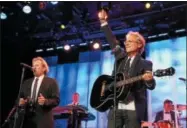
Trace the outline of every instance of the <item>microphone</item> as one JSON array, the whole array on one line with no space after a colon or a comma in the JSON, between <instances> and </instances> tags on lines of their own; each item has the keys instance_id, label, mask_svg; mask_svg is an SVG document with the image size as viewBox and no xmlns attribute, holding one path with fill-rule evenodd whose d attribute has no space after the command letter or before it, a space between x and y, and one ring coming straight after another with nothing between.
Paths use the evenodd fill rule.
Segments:
<instances>
[{"instance_id":1,"label":"microphone","mask_svg":"<svg viewBox=\"0 0 187 128\"><path fill-rule=\"evenodd\" d=\"M20 65L29 69L33 71L34 68L24 63L20 63Z\"/></svg>"},{"instance_id":2,"label":"microphone","mask_svg":"<svg viewBox=\"0 0 187 128\"><path fill-rule=\"evenodd\" d=\"M111 53L113 54L119 51L120 49L121 51L121 49L120 45L116 45L115 48L112 49Z\"/></svg>"},{"instance_id":3,"label":"microphone","mask_svg":"<svg viewBox=\"0 0 187 128\"><path fill-rule=\"evenodd\" d=\"M178 79L181 80L185 82L186 82L186 79L181 77Z\"/></svg>"}]
</instances>

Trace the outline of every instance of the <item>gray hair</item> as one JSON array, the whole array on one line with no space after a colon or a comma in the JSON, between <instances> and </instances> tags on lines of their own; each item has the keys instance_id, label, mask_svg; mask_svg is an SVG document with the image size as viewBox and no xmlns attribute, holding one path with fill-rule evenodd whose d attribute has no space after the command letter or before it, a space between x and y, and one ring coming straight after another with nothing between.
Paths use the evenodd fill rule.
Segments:
<instances>
[{"instance_id":1,"label":"gray hair","mask_svg":"<svg viewBox=\"0 0 187 128\"><path fill-rule=\"evenodd\" d=\"M137 41L137 42L142 44L142 48L141 46L140 51L141 55L144 51L145 44L145 40L143 36L138 32L129 31L126 36L127 39L129 36L130 35L132 35L136 37Z\"/></svg>"}]
</instances>

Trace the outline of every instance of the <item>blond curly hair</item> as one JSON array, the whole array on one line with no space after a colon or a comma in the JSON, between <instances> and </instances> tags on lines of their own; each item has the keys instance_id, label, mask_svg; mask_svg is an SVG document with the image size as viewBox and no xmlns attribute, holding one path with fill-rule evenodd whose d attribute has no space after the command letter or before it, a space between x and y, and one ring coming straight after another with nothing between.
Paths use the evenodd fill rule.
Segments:
<instances>
[{"instance_id":1,"label":"blond curly hair","mask_svg":"<svg viewBox=\"0 0 187 128\"><path fill-rule=\"evenodd\" d=\"M45 69L44 73L47 74L49 72L49 68L47 62L41 57L36 57L32 59L32 63L38 60L40 60L41 61L43 66Z\"/></svg>"}]
</instances>

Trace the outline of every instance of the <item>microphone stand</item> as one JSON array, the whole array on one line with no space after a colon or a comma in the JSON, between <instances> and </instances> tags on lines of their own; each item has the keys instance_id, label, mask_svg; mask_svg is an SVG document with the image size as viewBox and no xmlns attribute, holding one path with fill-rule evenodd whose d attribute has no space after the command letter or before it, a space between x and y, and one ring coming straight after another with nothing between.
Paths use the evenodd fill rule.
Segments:
<instances>
[{"instance_id":1,"label":"microphone stand","mask_svg":"<svg viewBox=\"0 0 187 128\"><path fill-rule=\"evenodd\" d=\"M9 113L7 117L2 126L2 128L5 126L6 126L7 123L9 123L10 119L16 108L16 106L14 106Z\"/></svg>"},{"instance_id":2,"label":"microphone stand","mask_svg":"<svg viewBox=\"0 0 187 128\"><path fill-rule=\"evenodd\" d=\"M114 71L114 96L113 100L114 104L113 115L113 119L114 125L113 123L113 128L116 128L116 87L117 79L116 81L117 68L116 63L117 65L117 60L115 56L115 60Z\"/></svg>"},{"instance_id":3,"label":"microphone stand","mask_svg":"<svg viewBox=\"0 0 187 128\"><path fill-rule=\"evenodd\" d=\"M22 67L22 72L20 84L18 95L18 99L16 104L17 108L16 106L16 111L14 117L14 123L13 128L17 128L17 126L19 123L18 118L19 120L18 116L19 118L19 104L21 89L24 77L25 69L25 67ZM22 128L24 117L22 121L21 119L21 124L19 128ZM24 108L21 108L21 112L23 112L23 117L24 115Z\"/></svg>"}]
</instances>

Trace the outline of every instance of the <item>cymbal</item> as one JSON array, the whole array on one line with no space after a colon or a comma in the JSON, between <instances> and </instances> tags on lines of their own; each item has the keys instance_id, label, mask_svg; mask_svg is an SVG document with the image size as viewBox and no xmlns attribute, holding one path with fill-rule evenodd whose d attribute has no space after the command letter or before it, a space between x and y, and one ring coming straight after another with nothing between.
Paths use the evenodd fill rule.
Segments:
<instances>
[{"instance_id":1,"label":"cymbal","mask_svg":"<svg viewBox=\"0 0 187 128\"><path fill-rule=\"evenodd\" d=\"M182 77L180 77L179 80L186 82L187 80L187 79L186 79Z\"/></svg>"},{"instance_id":2,"label":"cymbal","mask_svg":"<svg viewBox=\"0 0 187 128\"><path fill-rule=\"evenodd\" d=\"M179 118L179 120L187 121L187 117L181 117L183 118Z\"/></svg>"},{"instance_id":3,"label":"cymbal","mask_svg":"<svg viewBox=\"0 0 187 128\"><path fill-rule=\"evenodd\" d=\"M186 110L187 109L187 105L177 104L176 107L177 105L177 110L180 110L178 111L182 110ZM175 109L173 104L172 107L173 111Z\"/></svg>"}]
</instances>

